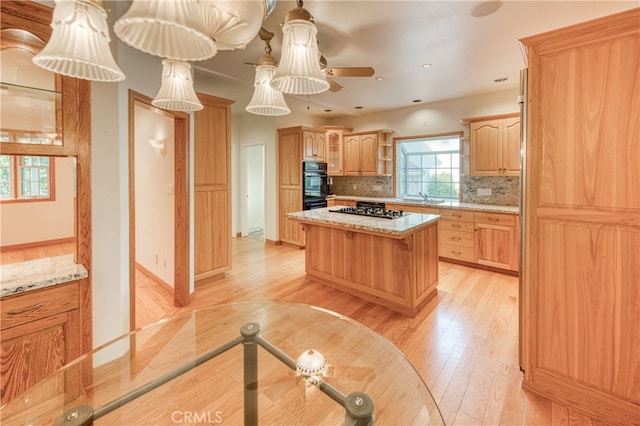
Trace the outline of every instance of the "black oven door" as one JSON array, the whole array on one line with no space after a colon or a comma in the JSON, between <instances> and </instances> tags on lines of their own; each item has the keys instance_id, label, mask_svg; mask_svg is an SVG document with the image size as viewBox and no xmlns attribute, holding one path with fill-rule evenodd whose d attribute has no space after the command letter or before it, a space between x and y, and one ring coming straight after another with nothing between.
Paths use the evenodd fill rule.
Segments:
<instances>
[{"instance_id":1,"label":"black oven door","mask_svg":"<svg viewBox=\"0 0 640 426\"><path fill-rule=\"evenodd\" d=\"M327 204L326 197L307 197L303 199L303 210L309 210L322 208L327 207Z\"/></svg>"},{"instance_id":2,"label":"black oven door","mask_svg":"<svg viewBox=\"0 0 640 426\"><path fill-rule=\"evenodd\" d=\"M328 194L328 178L326 174L312 173L306 172L308 173L304 173L304 197L326 197Z\"/></svg>"}]
</instances>

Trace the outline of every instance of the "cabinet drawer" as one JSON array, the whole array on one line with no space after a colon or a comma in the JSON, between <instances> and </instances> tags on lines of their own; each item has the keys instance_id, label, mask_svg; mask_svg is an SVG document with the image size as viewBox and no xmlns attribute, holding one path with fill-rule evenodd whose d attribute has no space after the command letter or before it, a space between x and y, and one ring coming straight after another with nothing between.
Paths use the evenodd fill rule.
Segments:
<instances>
[{"instance_id":1,"label":"cabinet drawer","mask_svg":"<svg viewBox=\"0 0 640 426\"><path fill-rule=\"evenodd\" d=\"M492 224L508 226L515 226L516 216L517 215L498 213L475 212L475 223Z\"/></svg>"},{"instance_id":2,"label":"cabinet drawer","mask_svg":"<svg viewBox=\"0 0 640 426\"><path fill-rule=\"evenodd\" d=\"M439 243L439 256L447 258L455 259L468 262L474 262L474 248L445 243Z\"/></svg>"},{"instance_id":3,"label":"cabinet drawer","mask_svg":"<svg viewBox=\"0 0 640 426\"><path fill-rule=\"evenodd\" d=\"M442 218L439 222L439 230L442 231L450 230L451 231L464 231L471 232L474 230L474 226L473 222L464 222L448 220L442 220Z\"/></svg>"},{"instance_id":4,"label":"cabinet drawer","mask_svg":"<svg viewBox=\"0 0 640 426\"><path fill-rule=\"evenodd\" d=\"M7 297L0 300L1 309L0 320L0 329L2 330L20 325L56 314L73 310L78 308L79 282L75 282L54 286L39 290L34 290L21 295Z\"/></svg>"},{"instance_id":5,"label":"cabinet drawer","mask_svg":"<svg viewBox=\"0 0 640 426\"><path fill-rule=\"evenodd\" d=\"M452 210L445 209L441 209L440 215L442 219L457 221L468 222L474 222L474 214L472 211Z\"/></svg>"},{"instance_id":6,"label":"cabinet drawer","mask_svg":"<svg viewBox=\"0 0 640 426\"><path fill-rule=\"evenodd\" d=\"M472 232L457 231L445 230L441 230L439 238L442 243L468 247L474 247L474 233Z\"/></svg>"}]
</instances>

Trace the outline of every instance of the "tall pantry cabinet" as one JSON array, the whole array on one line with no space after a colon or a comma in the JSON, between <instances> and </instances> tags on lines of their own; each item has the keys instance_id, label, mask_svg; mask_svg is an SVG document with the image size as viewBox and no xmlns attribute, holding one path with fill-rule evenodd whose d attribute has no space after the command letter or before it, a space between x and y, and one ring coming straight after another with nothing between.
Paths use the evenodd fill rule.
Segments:
<instances>
[{"instance_id":1,"label":"tall pantry cabinet","mask_svg":"<svg viewBox=\"0 0 640 426\"><path fill-rule=\"evenodd\" d=\"M523 39L528 61L528 82L524 212L523 317L522 349L523 387L607 423L636 424L640 422L640 56L640 7L625 12Z\"/></svg>"},{"instance_id":2,"label":"tall pantry cabinet","mask_svg":"<svg viewBox=\"0 0 640 426\"><path fill-rule=\"evenodd\" d=\"M195 281L223 274L231 267L231 123L231 105L233 101L199 93L198 97L205 108L194 113L194 239L194 252Z\"/></svg>"}]
</instances>

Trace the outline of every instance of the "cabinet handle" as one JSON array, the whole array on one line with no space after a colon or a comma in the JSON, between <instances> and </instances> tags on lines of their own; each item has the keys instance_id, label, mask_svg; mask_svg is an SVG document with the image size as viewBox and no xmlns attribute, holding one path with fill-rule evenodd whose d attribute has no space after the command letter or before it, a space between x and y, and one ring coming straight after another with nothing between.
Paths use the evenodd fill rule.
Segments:
<instances>
[{"instance_id":1,"label":"cabinet handle","mask_svg":"<svg viewBox=\"0 0 640 426\"><path fill-rule=\"evenodd\" d=\"M498 218L489 217L488 220L491 221L497 222L501 220Z\"/></svg>"},{"instance_id":2,"label":"cabinet handle","mask_svg":"<svg viewBox=\"0 0 640 426\"><path fill-rule=\"evenodd\" d=\"M451 216L454 217L459 218L463 217L459 214L452 214Z\"/></svg>"},{"instance_id":3,"label":"cabinet handle","mask_svg":"<svg viewBox=\"0 0 640 426\"><path fill-rule=\"evenodd\" d=\"M458 224L451 224L451 227L454 228L459 228L462 226Z\"/></svg>"},{"instance_id":4,"label":"cabinet handle","mask_svg":"<svg viewBox=\"0 0 640 426\"><path fill-rule=\"evenodd\" d=\"M453 254L458 256L462 254L461 252L457 251L452 251L452 255Z\"/></svg>"},{"instance_id":5,"label":"cabinet handle","mask_svg":"<svg viewBox=\"0 0 640 426\"><path fill-rule=\"evenodd\" d=\"M462 240L461 239L461 237L453 236L449 238L456 241Z\"/></svg>"},{"instance_id":6,"label":"cabinet handle","mask_svg":"<svg viewBox=\"0 0 640 426\"><path fill-rule=\"evenodd\" d=\"M10 316L14 316L29 312L38 310L42 307L42 303L38 303L34 305L20 310L11 310L6 313Z\"/></svg>"}]
</instances>

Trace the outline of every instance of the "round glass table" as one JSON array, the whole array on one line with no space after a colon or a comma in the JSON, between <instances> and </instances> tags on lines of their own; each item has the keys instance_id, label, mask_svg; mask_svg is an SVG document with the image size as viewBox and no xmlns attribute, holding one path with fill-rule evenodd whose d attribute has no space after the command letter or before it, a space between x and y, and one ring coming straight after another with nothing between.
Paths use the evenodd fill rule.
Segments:
<instances>
[{"instance_id":1,"label":"round glass table","mask_svg":"<svg viewBox=\"0 0 640 426\"><path fill-rule=\"evenodd\" d=\"M365 425L437 425L444 424L436 403L420 376L399 350L386 339L360 323L334 312L304 304L271 301L267 302L241 302L185 312L134 331L76 359L0 409L3 424L46 424L165 425L188 424L335 425L342 424Z\"/></svg>"}]
</instances>

